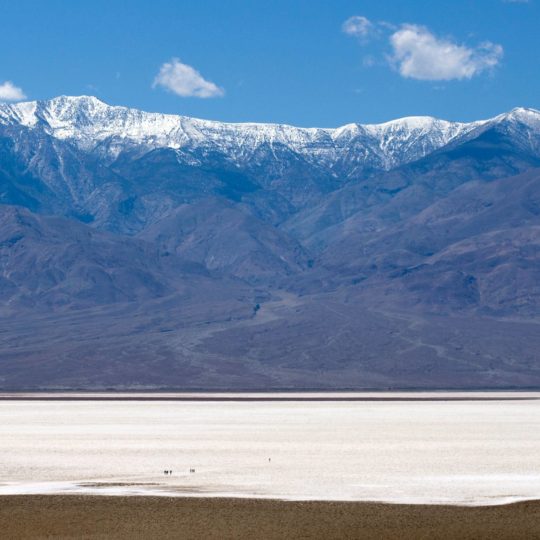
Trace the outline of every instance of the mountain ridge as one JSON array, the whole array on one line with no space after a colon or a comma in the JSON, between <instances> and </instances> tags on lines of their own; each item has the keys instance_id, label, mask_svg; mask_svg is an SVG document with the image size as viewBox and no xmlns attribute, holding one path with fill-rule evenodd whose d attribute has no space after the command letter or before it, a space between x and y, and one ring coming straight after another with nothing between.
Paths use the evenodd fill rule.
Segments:
<instances>
[{"instance_id":1,"label":"mountain ridge","mask_svg":"<svg viewBox=\"0 0 540 540\"><path fill-rule=\"evenodd\" d=\"M530 109L518 108L489 119L467 123L461 122L451 122L427 116L406 117L377 124L367 124L353 123L335 128L300 128L286 124L244 123L227 123L170 114L150 113L119 106L111 106L92 96L62 96L49 100L22 102L11 105L0 104L0 123L36 128L41 127L57 138L77 141L84 148L88 148L88 141L102 141L111 137L119 137L137 144L146 144L154 148L165 147L180 149L194 142L199 142L218 137L229 137L236 132L240 144L282 143L292 145L295 150L303 150L314 144L326 145L330 144L347 143L357 137L373 140L372 149L378 147L387 163L386 167L397 164L392 159L391 143L395 138L412 141L429 132L437 135L437 140L424 142L431 150L442 146L474 129L507 119L515 112L526 111L540 118L540 112ZM427 148L413 157L429 152ZM102 128L93 128L101 124Z\"/></svg>"}]
</instances>

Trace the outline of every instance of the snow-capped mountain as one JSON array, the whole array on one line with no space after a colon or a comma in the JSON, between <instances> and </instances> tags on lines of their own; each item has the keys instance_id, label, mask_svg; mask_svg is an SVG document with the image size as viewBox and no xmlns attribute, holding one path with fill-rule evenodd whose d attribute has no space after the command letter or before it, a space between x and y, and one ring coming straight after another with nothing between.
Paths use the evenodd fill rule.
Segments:
<instances>
[{"instance_id":1,"label":"snow-capped mountain","mask_svg":"<svg viewBox=\"0 0 540 540\"><path fill-rule=\"evenodd\" d=\"M248 123L234 124L203 120L168 114L150 113L124 107L110 106L96 98L88 96L72 97L61 96L47 101L34 101L0 106L0 123L6 125L18 125L33 129L40 129L57 139L69 141L86 151L96 150L113 158L127 148L139 147L144 149L167 148L182 150L204 149L209 152L217 151L239 161L251 159L255 150L263 145L269 148L284 147L313 163L332 167L341 162L348 162L368 168L387 169L418 159L479 127L487 125L490 121L468 123L449 122L429 117L408 117L380 124L350 124L335 129L319 128L300 128L288 125Z\"/></svg>"},{"instance_id":2,"label":"snow-capped mountain","mask_svg":"<svg viewBox=\"0 0 540 540\"><path fill-rule=\"evenodd\" d=\"M426 117L409 117L375 125L355 123L333 129L267 124L229 124L110 106L95 98L82 96L0 106L0 388L87 387L268 388L464 387L524 387L540 384L540 288L540 112L522 108L479 122L457 123Z\"/></svg>"},{"instance_id":3,"label":"snow-capped mountain","mask_svg":"<svg viewBox=\"0 0 540 540\"><path fill-rule=\"evenodd\" d=\"M516 109L491 119L468 123L450 122L429 117L408 117L379 124L350 124L337 128L300 128L288 125L247 123L233 124L155 113L108 105L93 96L69 97L62 96L49 100L0 105L0 134L10 141L4 161L5 173L13 177L0 200L10 204L21 204L42 212L77 216L113 231L134 232L164 217L180 204L213 194L244 201L260 216L275 224L286 221L292 214L321 202L330 194L350 183L354 186L382 173L399 168L448 149L487 137L509 137L511 146L533 156L540 156L540 112L530 109ZM381 190L396 191L395 180L377 181ZM19 185L25 174L37 179L30 185ZM345 215L354 210L356 205L343 201Z\"/></svg>"}]
</instances>

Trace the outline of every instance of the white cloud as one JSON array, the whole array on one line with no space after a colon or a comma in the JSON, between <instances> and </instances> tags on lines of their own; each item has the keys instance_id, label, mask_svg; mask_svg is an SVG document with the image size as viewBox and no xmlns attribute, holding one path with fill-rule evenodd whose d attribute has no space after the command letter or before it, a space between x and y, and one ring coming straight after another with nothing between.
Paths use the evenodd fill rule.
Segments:
<instances>
[{"instance_id":1,"label":"white cloud","mask_svg":"<svg viewBox=\"0 0 540 540\"><path fill-rule=\"evenodd\" d=\"M10 81L6 81L0 85L0 101L18 101L27 98L22 89L16 86Z\"/></svg>"},{"instance_id":2,"label":"white cloud","mask_svg":"<svg viewBox=\"0 0 540 540\"><path fill-rule=\"evenodd\" d=\"M342 31L347 34L353 36L364 39L368 37L374 30L374 26L373 23L363 16L352 16L343 23L342 27Z\"/></svg>"},{"instance_id":3,"label":"white cloud","mask_svg":"<svg viewBox=\"0 0 540 540\"><path fill-rule=\"evenodd\" d=\"M154 80L153 87L160 86L182 97L190 97L207 98L223 96L225 91L212 82L205 80L197 70L190 66L181 62L178 58L174 58L169 62L167 62L162 65L158 74Z\"/></svg>"},{"instance_id":4,"label":"white cloud","mask_svg":"<svg viewBox=\"0 0 540 540\"><path fill-rule=\"evenodd\" d=\"M390 43L393 49L391 60L403 77L424 80L436 80L469 79L478 74L497 65L503 54L502 46L489 42L485 42L473 48L458 44L446 39L438 38L426 28L418 25L402 25L402 27L390 36Z\"/></svg>"}]
</instances>

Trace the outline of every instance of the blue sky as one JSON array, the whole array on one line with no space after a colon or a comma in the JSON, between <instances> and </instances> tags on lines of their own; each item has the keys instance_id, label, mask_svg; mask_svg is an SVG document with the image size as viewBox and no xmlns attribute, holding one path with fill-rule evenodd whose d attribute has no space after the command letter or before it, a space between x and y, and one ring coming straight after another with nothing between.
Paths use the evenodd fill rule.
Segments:
<instances>
[{"instance_id":1,"label":"blue sky","mask_svg":"<svg viewBox=\"0 0 540 540\"><path fill-rule=\"evenodd\" d=\"M16 100L24 95L29 99L44 99L59 95L94 94L109 103L226 121L280 122L306 126L336 126L351 122L377 122L408 115L430 115L456 120L470 120L492 116L517 106L540 108L540 0L456 0L452 1L404 0L353 1L343 0L268 0L140 1L100 0L71 2L56 0L6 0L1 4L0 61L0 98Z\"/></svg>"}]
</instances>

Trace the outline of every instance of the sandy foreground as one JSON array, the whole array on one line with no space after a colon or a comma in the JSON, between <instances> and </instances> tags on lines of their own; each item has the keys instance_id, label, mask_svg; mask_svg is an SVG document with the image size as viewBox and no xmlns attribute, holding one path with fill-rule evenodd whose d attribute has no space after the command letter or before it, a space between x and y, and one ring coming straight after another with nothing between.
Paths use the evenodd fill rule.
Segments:
<instances>
[{"instance_id":1,"label":"sandy foreground","mask_svg":"<svg viewBox=\"0 0 540 540\"><path fill-rule=\"evenodd\" d=\"M0 496L0 536L6 539L53 538L116 539L149 539L172 538L195 539L365 539L540 539L540 500L499 506L469 507L426 505L395 505L374 503L336 502L299 502L253 499L136 497L121 497L62 495Z\"/></svg>"}]
</instances>

